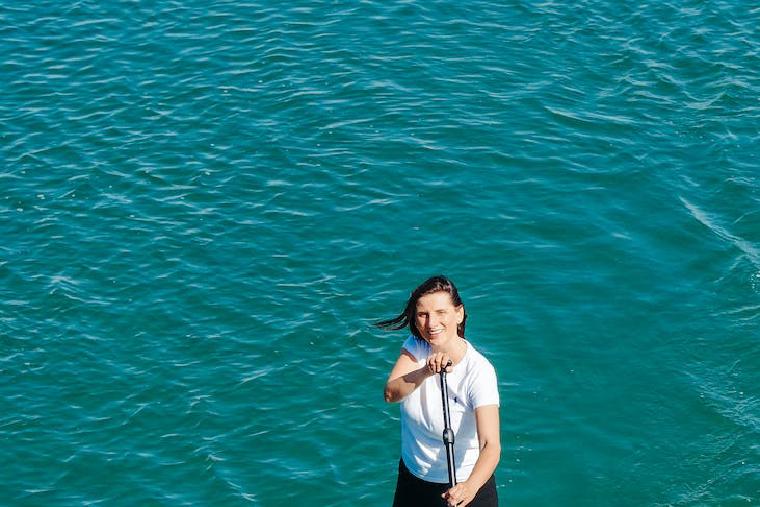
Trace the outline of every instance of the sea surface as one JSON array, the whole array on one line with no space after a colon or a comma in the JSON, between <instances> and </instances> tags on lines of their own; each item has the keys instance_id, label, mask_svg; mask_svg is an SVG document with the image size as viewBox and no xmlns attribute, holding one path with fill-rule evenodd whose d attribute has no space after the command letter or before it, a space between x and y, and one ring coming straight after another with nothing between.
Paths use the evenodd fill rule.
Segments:
<instances>
[{"instance_id":1,"label":"sea surface","mask_svg":"<svg viewBox=\"0 0 760 507\"><path fill-rule=\"evenodd\" d=\"M407 333L376 330L372 323L398 314L412 289L431 274L446 273L458 285L468 312L467 338L494 363L500 384L502 457L496 473L501 506L760 506L760 6L741 0L421 1L44 0L0 5L0 506L390 506L394 489L400 437L398 406L383 403L382 387Z\"/></svg>"}]
</instances>

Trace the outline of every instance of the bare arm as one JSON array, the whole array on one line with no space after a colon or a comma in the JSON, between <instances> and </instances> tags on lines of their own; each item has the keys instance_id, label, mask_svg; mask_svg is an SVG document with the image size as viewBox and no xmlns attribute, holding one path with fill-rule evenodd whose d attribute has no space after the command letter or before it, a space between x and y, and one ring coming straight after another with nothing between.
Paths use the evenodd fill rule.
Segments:
<instances>
[{"instance_id":1,"label":"bare arm","mask_svg":"<svg viewBox=\"0 0 760 507\"><path fill-rule=\"evenodd\" d=\"M480 448L480 452L471 474L467 480L448 490L444 495L450 505L458 505L461 501L463 506L471 502L480 488L488 481L493 474L500 459L501 450L499 424L499 407L495 404L478 407L475 411L476 425Z\"/></svg>"},{"instance_id":2,"label":"bare arm","mask_svg":"<svg viewBox=\"0 0 760 507\"><path fill-rule=\"evenodd\" d=\"M493 474L500 459L501 452L499 424L499 407L496 405L485 405L477 408L475 412L477 430L480 448L480 453L468 481L474 484L476 491L480 489L490 478Z\"/></svg>"},{"instance_id":3,"label":"bare arm","mask_svg":"<svg viewBox=\"0 0 760 507\"><path fill-rule=\"evenodd\" d=\"M388 380L385 386L384 397L386 402L397 402L401 400L412 392L418 387L428 378L434 374L426 365L420 368L417 367L417 363L413 356L407 350L402 348L401 353L389 375Z\"/></svg>"}]
</instances>

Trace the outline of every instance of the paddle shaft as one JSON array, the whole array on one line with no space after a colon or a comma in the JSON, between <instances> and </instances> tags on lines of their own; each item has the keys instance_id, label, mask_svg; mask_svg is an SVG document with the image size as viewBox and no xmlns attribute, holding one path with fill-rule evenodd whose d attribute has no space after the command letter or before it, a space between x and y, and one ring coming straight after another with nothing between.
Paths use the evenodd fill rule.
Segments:
<instances>
[{"instance_id":1,"label":"paddle shaft","mask_svg":"<svg viewBox=\"0 0 760 507\"><path fill-rule=\"evenodd\" d=\"M454 454L454 433L451 427L448 391L445 368L440 371L444 423L443 440L446 450L447 458L449 483L449 487L453 487L457 482L456 478Z\"/></svg>"}]
</instances>

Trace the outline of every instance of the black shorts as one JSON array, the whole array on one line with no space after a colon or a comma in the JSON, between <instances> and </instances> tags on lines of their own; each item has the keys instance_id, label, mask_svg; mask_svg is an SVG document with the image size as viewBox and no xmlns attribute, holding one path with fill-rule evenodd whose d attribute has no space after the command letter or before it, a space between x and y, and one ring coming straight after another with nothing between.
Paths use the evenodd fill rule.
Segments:
<instances>
[{"instance_id":1,"label":"black shorts","mask_svg":"<svg viewBox=\"0 0 760 507\"><path fill-rule=\"evenodd\" d=\"M399 466L397 484L394 498L393 507L438 507L447 506L446 502L441 496L448 488L448 483L434 483L425 481L413 475L400 459ZM498 507L498 499L494 476L492 476L480 489L468 507Z\"/></svg>"}]
</instances>

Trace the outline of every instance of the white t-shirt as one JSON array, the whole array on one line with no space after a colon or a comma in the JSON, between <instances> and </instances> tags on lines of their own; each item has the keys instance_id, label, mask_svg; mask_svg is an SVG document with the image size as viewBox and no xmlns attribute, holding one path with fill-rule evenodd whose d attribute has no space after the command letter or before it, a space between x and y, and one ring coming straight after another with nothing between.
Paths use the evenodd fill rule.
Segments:
<instances>
[{"instance_id":1,"label":"white t-shirt","mask_svg":"<svg viewBox=\"0 0 760 507\"><path fill-rule=\"evenodd\" d=\"M457 480L461 482L469 478L479 454L479 449L474 410L483 405L499 405L499 396L495 370L489 361L477 351L469 342L465 341L467 348L464 358L447 375L451 425L455 435L454 451ZM444 427L440 375L436 374L428 378L401 402L401 426L402 460L412 474L428 482L448 483L448 474L446 452L442 437ZM430 344L412 335L402 345L416 360L419 367L423 366L431 352Z\"/></svg>"}]
</instances>

